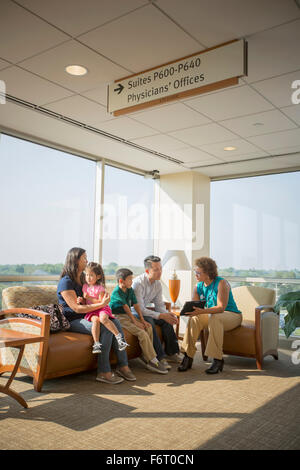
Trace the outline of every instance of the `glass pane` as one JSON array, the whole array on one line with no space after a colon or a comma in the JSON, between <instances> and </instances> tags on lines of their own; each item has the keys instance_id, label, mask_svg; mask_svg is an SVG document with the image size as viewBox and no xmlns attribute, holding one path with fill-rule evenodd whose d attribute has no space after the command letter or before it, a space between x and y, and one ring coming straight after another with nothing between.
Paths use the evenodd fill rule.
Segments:
<instances>
[{"instance_id":1,"label":"glass pane","mask_svg":"<svg viewBox=\"0 0 300 470\"><path fill-rule=\"evenodd\" d=\"M211 186L211 255L216 261L219 267L220 274L224 276L233 276L267 278L276 278L281 282L255 282L256 285L275 289L277 297L284 293L292 291L300 291L300 215L299 200L300 172L255 177L213 182ZM281 312L281 327L283 324L283 319L285 312ZM231 282L233 288L238 283ZM293 334L299 334L299 329Z\"/></svg>"},{"instance_id":2,"label":"glass pane","mask_svg":"<svg viewBox=\"0 0 300 470\"><path fill-rule=\"evenodd\" d=\"M1 220L0 243L1 248L0 259L0 275L28 275L59 274L67 252L72 246L81 246L88 251L88 255L92 256L93 252L95 172L95 162L68 154L20 139L1 134L0 139L0 206Z\"/></svg>"},{"instance_id":3,"label":"glass pane","mask_svg":"<svg viewBox=\"0 0 300 470\"><path fill-rule=\"evenodd\" d=\"M143 272L143 261L146 256L153 253L153 215L154 193L154 183L152 179L146 179L141 176L106 165L105 170L104 205L103 246L103 265L106 275L113 276L118 267L127 267L137 274Z\"/></svg>"}]
</instances>

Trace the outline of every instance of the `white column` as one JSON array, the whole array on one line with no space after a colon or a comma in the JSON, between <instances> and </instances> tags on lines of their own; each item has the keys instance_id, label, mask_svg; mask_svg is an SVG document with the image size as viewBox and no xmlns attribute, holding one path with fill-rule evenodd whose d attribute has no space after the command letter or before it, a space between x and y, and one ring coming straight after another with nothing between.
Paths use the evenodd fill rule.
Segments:
<instances>
[{"instance_id":1,"label":"white column","mask_svg":"<svg viewBox=\"0 0 300 470\"><path fill-rule=\"evenodd\" d=\"M103 215L104 193L104 185L105 167L105 163L104 159L97 162L96 167L96 173L95 204L95 212L94 243L94 255L93 260L98 263L102 264L102 256L103 242L102 238L103 232Z\"/></svg>"},{"instance_id":2,"label":"white column","mask_svg":"<svg viewBox=\"0 0 300 470\"><path fill-rule=\"evenodd\" d=\"M186 300L190 300L195 282L195 278L192 270L195 259L202 256L209 256L210 248L210 178L197 172L189 171L188 172L164 175L156 182L154 228L155 239L154 246L154 253L163 259L167 250L173 249L180 250L184 250L191 266L191 272L179 271L177 274L181 281L181 288L178 300L182 305ZM170 273L165 270L162 277L164 297L169 300L168 282Z\"/></svg>"}]
</instances>

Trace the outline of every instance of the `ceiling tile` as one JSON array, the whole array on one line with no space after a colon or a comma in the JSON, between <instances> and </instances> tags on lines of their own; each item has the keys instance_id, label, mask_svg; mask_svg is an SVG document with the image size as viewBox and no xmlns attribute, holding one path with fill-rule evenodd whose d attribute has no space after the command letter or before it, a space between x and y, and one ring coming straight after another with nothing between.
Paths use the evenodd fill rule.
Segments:
<instances>
[{"instance_id":1,"label":"ceiling tile","mask_svg":"<svg viewBox=\"0 0 300 470\"><path fill-rule=\"evenodd\" d=\"M246 158L253 158L262 156L266 156L267 154L259 149L254 145L244 140L230 140L232 141L221 142L214 144L205 145L201 146L201 150L208 152L218 158L220 158L225 161L233 161L237 159ZM237 149L230 151L224 150L224 147L234 147Z\"/></svg>"},{"instance_id":2,"label":"ceiling tile","mask_svg":"<svg viewBox=\"0 0 300 470\"><path fill-rule=\"evenodd\" d=\"M161 153L167 153L180 148L186 147L186 145L171 137L167 135L162 134L160 135L156 135L149 137L138 139L133 139L134 142L146 148L148 148Z\"/></svg>"},{"instance_id":3,"label":"ceiling tile","mask_svg":"<svg viewBox=\"0 0 300 470\"><path fill-rule=\"evenodd\" d=\"M166 102L162 103L156 104L151 108L150 106L149 111L152 109L159 110L157 109L162 109L166 107L170 106L170 102ZM138 109L136 110L135 110L130 113L131 115L134 119L140 114L144 113L146 111L143 109Z\"/></svg>"},{"instance_id":4,"label":"ceiling tile","mask_svg":"<svg viewBox=\"0 0 300 470\"><path fill-rule=\"evenodd\" d=\"M138 168L143 169L148 171L159 170L160 174L165 174L179 172L183 172L184 168L179 164L169 161L165 160L161 158L140 150L128 147L124 145L120 144L114 148L114 146L111 147L110 143L108 141L107 146L107 150L104 146L104 155L108 158L110 158L115 161Z\"/></svg>"},{"instance_id":5,"label":"ceiling tile","mask_svg":"<svg viewBox=\"0 0 300 470\"><path fill-rule=\"evenodd\" d=\"M107 107L108 84L105 84L101 86L91 90L86 91L81 93L81 95L93 100Z\"/></svg>"},{"instance_id":6,"label":"ceiling tile","mask_svg":"<svg viewBox=\"0 0 300 470\"><path fill-rule=\"evenodd\" d=\"M272 110L265 112L251 115L228 120L222 121L222 125L230 130L243 137L253 136L273 132L289 129L298 127L289 119L282 113L278 110Z\"/></svg>"},{"instance_id":7,"label":"ceiling tile","mask_svg":"<svg viewBox=\"0 0 300 470\"><path fill-rule=\"evenodd\" d=\"M286 146L275 148L268 152L271 154L279 157L283 156L286 156L300 153L300 146L299 144L295 144L295 145Z\"/></svg>"},{"instance_id":8,"label":"ceiling tile","mask_svg":"<svg viewBox=\"0 0 300 470\"><path fill-rule=\"evenodd\" d=\"M234 162L227 163L223 165L214 165L209 167L199 168L197 171L211 177L225 176L232 175L246 174L248 173L252 174L256 172L273 171L277 168L284 168L288 166L292 166L283 161L278 161L277 158L262 158L254 161Z\"/></svg>"},{"instance_id":9,"label":"ceiling tile","mask_svg":"<svg viewBox=\"0 0 300 470\"><path fill-rule=\"evenodd\" d=\"M186 3L181 0L157 0L157 5L186 30L188 31L204 45L209 47L237 38L244 37L255 32L264 30L294 19L300 16L299 10L294 2L290 1L274 0L253 0L241 4L240 0L228 0L224 2L217 0L190 0Z\"/></svg>"},{"instance_id":10,"label":"ceiling tile","mask_svg":"<svg viewBox=\"0 0 300 470\"><path fill-rule=\"evenodd\" d=\"M187 105L214 120L222 120L264 111L268 110L274 107L269 103L255 91L248 86L241 86L236 88L232 88L221 92L195 98L186 102Z\"/></svg>"},{"instance_id":11,"label":"ceiling tile","mask_svg":"<svg viewBox=\"0 0 300 470\"><path fill-rule=\"evenodd\" d=\"M243 78L249 83L272 77L297 70L299 69L299 53L300 31L300 19L270 30L262 32L248 38L248 77Z\"/></svg>"},{"instance_id":12,"label":"ceiling tile","mask_svg":"<svg viewBox=\"0 0 300 470\"><path fill-rule=\"evenodd\" d=\"M232 155L228 155L222 156L222 161L227 162L236 162L249 160L249 161L253 160L253 162L257 160L258 159L265 158L269 155L265 152L261 151L255 151L257 152L252 152L239 155L233 155L232 156L233 152L226 152L231 154Z\"/></svg>"},{"instance_id":13,"label":"ceiling tile","mask_svg":"<svg viewBox=\"0 0 300 470\"><path fill-rule=\"evenodd\" d=\"M110 119L111 119L111 115L107 113L106 108L83 97L76 95L45 106L46 108L54 111L65 116L86 124L96 127L99 127L101 123Z\"/></svg>"},{"instance_id":14,"label":"ceiling tile","mask_svg":"<svg viewBox=\"0 0 300 470\"><path fill-rule=\"evenodd\" d=\"M79 92L85 91L96 87L113 80L125 73L124 69L114 64L105 58L101 57L100 55L75 41L70 41L21 63L20 65L24 68L65 87L71 90ZM65 66L75 64L84 66L88 69L88 73L83 76L72 76L65 71Z\"/></svg>"},{"instance_id":15,"label":"ceiling tile","mask_svg":"<svg viewBox=\"0 0 300 470\"><path fill-rule=\"evenodd\" d=\"M194 164L194 162L200 162L203 164L219 162L219 160L210 154L193 147L186 147L172 152L172 156L186 163L189 163Z\"/></svg>"},{"instance_id":16,"label":"ceiling tile","mask_svg":"<svg viewBox=\"0 0 300 470\"><path fill-rule=\"evenodd\" d=\"M199 147L205 144L213 143L218 142L222 142L228 140L236 139L236 135L224 128L215 123L211 123L211 124L200 126L182 130L171 132L169 135L174 137L186 143L187 144Z\"/></svg>"},{"instance_id":17,"label":"ceiling tile","mask_svg":"<svg viewBox=\"0 0 300 470\"><path fill-rule=\"evenodd\" d=\"M206 166L211 164L220 163L220 160L216 159L217 158L212 157L213 160L208 161L190 162L186 162L182 164L185 168L188 168L192 170L196 168L203 167L201 166L206 167Z\"/></svg>"},{"instance_id":18,"label":"ceiling tile","mask_svg":"<svg viewBox=\"0 0 300 470\"><path fill-rule=\"evenodd\" d=\"M298 104L291 106L282 108L281 111L295 122L299 125L300 125L300 108L299 104Z\"/></svg>"},{"instance_id":19,"label":"ceiling tile","mask_svg":"<svg viewBox=\"0 0 300 470\"><path fill-rule=\"evenodd\" d=\"M33 126L35 130L34 135L38 138L46 140L48 144L57 143L71 150L87 153L96 157L109 159L148 171L155 169L159 169L161 173L171 173L185 170L180 165L165 160L145 152L130 147L121 143L113 141L103 136L95 134L87 130L79 128L50 117L41 114L31 109L26 108L22 108L12 103L5 104L6 114L0 114L0 126L4 126L26 134L30 135Z\"/></svg>"},{"instance_id":20,"label":"ceiling tile","mask_svg":"<svg viewBox=\"0 0 300 470\"><path fill-rule=\"evenodd\" d=\"M253 137L249 137L248 140L254 144L267 151L274 153L275 150L282 151L282 153L287 152L296 151L297 147L300 151L300 128L296 129L285 131Z\"/></svg>"},{"instance_id":21,"label":"ceiling tile","mask_svg":"<svg viewBox=\"0 0 300 470\"><path fill-rule=\"evenodd\" d=\"M18 0L19 3L23 5L49 22L63 30L70 35L76 36L121 16L143 5L148 4L147 0L113 0L85 0L84 2L81 0L51 0L51 2L38 0Z\"/></svg>"},{"instance_id":22,"label":"ceiling tile","mask_svg":"<svg viewBox=\"0 0 300 470\"><path fill-rule=\"evenodd\" d=\"M146 126L127 117L119 117L112 120L100 124L101 130L125 139L130 140L138 138L145 137L156 134L158 133L156 131Z\"/></svg>"},{"instance_id":23,"label":"ceiling tile","mask_svg":"<svg viewBox=\"0 0 300 470\"><path fill-rule=\"evenodd\" d=\"M290 106L292 103L292 93L296 90L292 88L292 83L296 80L300 80L300 69L296 72L290 73L274 78L257 82L252 84L252 87L259 91L263 95L277 107Z\"/></svg>"},{"instance_id":24,"label":"ceiling tile","mask_svg":"<svg viewBox=\"0 0 300 470\"><path fill-rule=\"evenodd\" d=\"M215 165L204 167L200 167L200 168L196 170L193 171L197 171L201 173L210 177L215 177L239 174L250 171L251 167L252 166L245 162L239 163L231 163L220 165Z\"/></svg>"},{"instance_id":25,"label":"ceiling tile","mask_svg":"<svg viewBox=\"0 0 300 470\"><path fill-rule=\"evenodd\" d=\"M18 62L59 44L69 39L67 35L59 31L42 20L33 15L18 5L8 0L1 0L0 31L0 57L14 63Z\"/></svg>"},{"instance_id":26,"label":"ceiling tile","mask_svg":"<svg viewBox=\"0 0 300 470\"><path fill-rule=\"evenodd\" d=\"M162 108L145 111L140 113L133 118L138 121L148 125L162 132L168 132L174 130L186 128L191 126L195 126L208 123L211 121L199 113L181 103L176 103Z\"/></svg>"},{"instance_id":27,"label":"ceiling tile","mask_svg":"<svg viewBox=\"0 0 300 470\"><path fill-rule=\"evenodd\" d=\"M193 167L192 170L200 173L207 176L212 177L218 176L222 175L222 171L221 173L220 170L218 166L204 167L202 169L201 165L199 169L198 167ZM225 165L222 165L222 169L224 166Z\"/></svg>"},{"instance_id":28,"label":"ceiling tile","mask_svg":"<svg viewBox=\"0 0 300 470\"><path fill-rule=\"evenodd\" d=\"M274 158L274 163L276 163L276 165L282 164L283 167L295 167L300 165L300 151L298 154L290 155L283 156Z\"/></svg>"},{"instance_id":29,"label":"ceiling tile","mask_svg":"<svg viewBox=\"0 0 300 470\"><path fill-rule=\"evenodd\" d=\"M88 45L102 54L134 72L139 72L152 67L158 66L169 61L176 60L188 54L195 53L202 49L200 45L152 5L148 5L86 34L80 36L80 41ZM118 76L119 79L123 77L129 73Z\"/></svg>"},{"instance_id":30,"label":"ceiling tile","mask_svg":"<svg viewBox=\"0 0 300 470\"><path fill-rule=\"evenodd\" d=\"M10 66L12 65L8 62L4 60L0 59L0 70L2 70Z\"/></svg>"},{"instance_id":31,"label":"ceiling tile","mask_svg":"<svg viewBox=\"0 0 300 470\"><path fill-rule=\"evenodd\" d=\"M1 71L0 72L0 79L6 82L6 93L26 101L28 101L34 104L41 105L73 95L71 94L73 93L48 81L36 76L29 72L21 69L18 67L14 66Z\"/></svg>"},{"instance_id":32,"label":"ceiling tile","mask_svg":"<svg viewBox=\"0 0 300 470\"><path fill-rule=\"evenodd\" d=\"M4 125L4 126L29 135L32 133L32 128L34 128L34 136L38 138L45 139L51 142L58 143L62 145L66 145L70 148L76 148L81 130L69 124L45 115L42 115L34 110L29 108L23 108L13 103L8 102L5 106L5 115L0 113L0 125ZM85 147L88 153L88 142L86 138L85 143L82 139L82 146ZM92 141L93 139L93 134L89 133Z\"/></svg>"},{"instance_id":33,"label":"ceiling tile","mask_svg":"<svg viewBox=\"0 0 300 470\"><path fill-rule=\"evenodd\" d=\"M199 94L199 96L197 97L208 96L224 92L225 90L227 91L232 89L236 89L238 88L246 85L245 82L244 83L240 77L239 79L239 83L236 84L228 87L206 92L203 94ZM189 97L182 98L181 97L180 102L186 103L184 104L189 105L189 102L195 100L195 96L193 96Z\"/></svg>"},{"instance_id":34,"label":"ceiling tile","mask_svg":"<svg viewBox=\"0 0 300 470\"><path fill-rule=\"evenodd\" d=\"M38 0L0 0L0 75L8 86L9 93L43 106L117 136L184 162L180 165L109 138L7 102L1 109L0 127L46 140L69 148L149 170L158 169L162 173L186 171L197 166L211 165L209 172L219 175L280 168L297 165L300 149L299 106L291 103L291 83L299 78L299 51L300 25L300 11L293 0L254 0L242 6L240 0L210 0L155 0L85 0L72 0L45 2ZM116 79L199 51L228 39L248 36L249 46L249 77L244 78L235 86L137 111L126 116L115 117L106 111L107 84ZM86 65L90 73L80 78L67 75L64 68L71 63ZM224 145L238 146L235 152L224 152ZM279 156L266 158L267 153ZM69 35L79 35L75 41ZM81 44L83 40L88 41L88 46ZM262 121L263 126L253 125Z\"/></svg>"}]
</instances>

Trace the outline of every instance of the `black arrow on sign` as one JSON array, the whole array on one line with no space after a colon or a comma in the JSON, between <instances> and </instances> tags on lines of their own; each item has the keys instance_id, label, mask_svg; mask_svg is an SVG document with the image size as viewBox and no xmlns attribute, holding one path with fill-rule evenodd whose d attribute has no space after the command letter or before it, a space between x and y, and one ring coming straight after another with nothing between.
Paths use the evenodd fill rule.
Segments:
<instances>
[{"instance_id":1,"label":"black arrow on sign","mask_svg":"<svg viewBox=\"0 0 300 470\"><path fill-rule=\"evenodd\" d=\"M117 88L113 90L116 91L118 92L119 95L121 93L124 88L125 87L121 84L119 84Z\"/></svg>"}]
</instances>

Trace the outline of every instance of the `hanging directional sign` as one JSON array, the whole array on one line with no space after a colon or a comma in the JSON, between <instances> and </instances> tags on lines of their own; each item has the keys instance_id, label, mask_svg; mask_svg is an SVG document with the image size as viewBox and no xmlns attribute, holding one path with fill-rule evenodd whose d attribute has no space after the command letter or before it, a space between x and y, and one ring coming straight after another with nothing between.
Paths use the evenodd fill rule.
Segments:
<instances>
[{"instance_id":1,"label":"hanging directional sign","mask_svg":"<svg viewBox=\"0 0 300 470\"><path fill-rule=\"evenodd\" d=\"M108 90L108 112L117 115L123 114L170 101L211 91L238 83L238 78L247 74L247 43L242 39L223 44L178 60L174 62L162 65L149 70L120 79L109 85Z\"/></svg>"}]
</instances>

